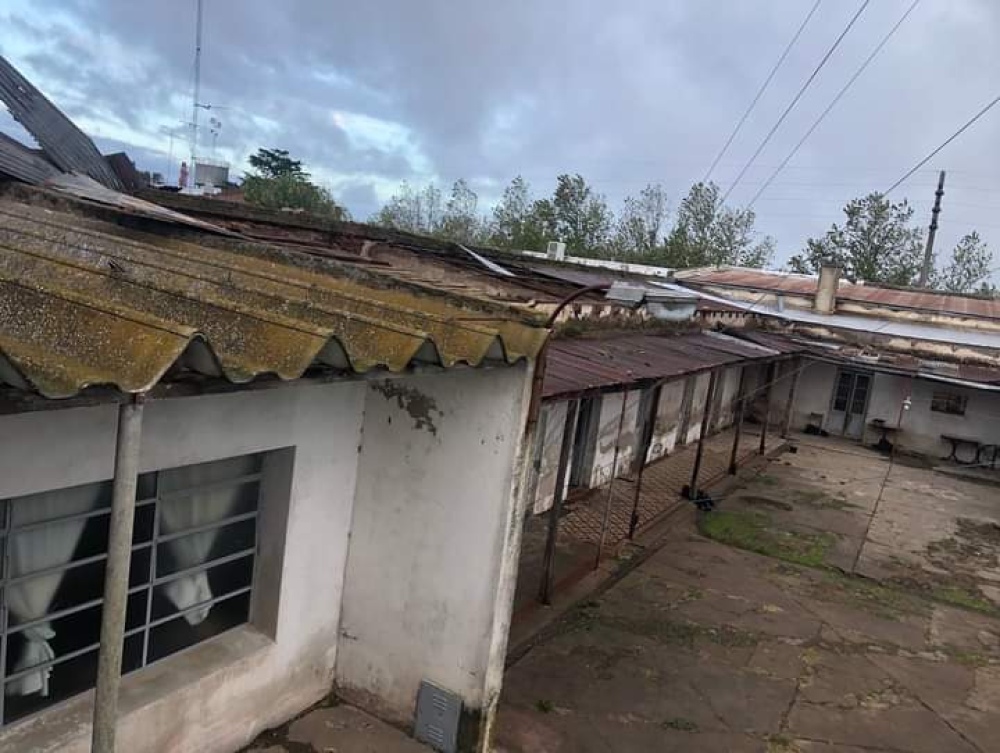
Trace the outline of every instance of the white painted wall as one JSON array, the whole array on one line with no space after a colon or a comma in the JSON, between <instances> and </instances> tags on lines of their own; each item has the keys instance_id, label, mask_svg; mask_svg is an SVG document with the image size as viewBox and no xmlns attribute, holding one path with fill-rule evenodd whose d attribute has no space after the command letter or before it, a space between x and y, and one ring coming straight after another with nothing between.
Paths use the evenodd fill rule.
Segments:
<instances>
[{"instance_id":1,"label":"white painted wall","mask_svg":"<svg viewBox=\"0 0 1000 753\"><path fill-rule=\"evenodd\" d=\"M419 682L425 678L460 695L471 710L489 701L486 679L492 644L495 615L497 582L503 561L512 554L506 549L504 532L512 525L520 532L512 496L514 460L521 437L528 373L524 366L487 371L451 371L407 380L407 394L384 394L376 383L368 388L365 401L365 420L344 595L341 644L337 658L337 685L348 697L371 707L383 717L411 724Z\"/></svg>"},{"instance_id":2,"label":"white painted wall","mask_svg":"<svg viewBox=\"0 0 1000 753\"><path fill-rule=\"evenodd\" d=\"M705 373L697 376L696 378L686 438L686 443L696 442L700 436L701 424L706 409L710 407L705 404L711 379L710 374Z\"/></svg>"},{"instance_id":3,"label":"white painted wall","mask_svg":"<svg viewBox=\"0 0 1000 753\"><path fill-rule=\"evenodd\" d=\"M615 466L614 459L616 439L619 445L617 471L619 475L626 472L630 466L636 449L638 408L641 400L641 390L635 389L626 393L607 393L602 398L600 422L589 486L593 488L607 483L611 478ZM622 430L619 438L618 431L620 421ZM621 416L624 400L624 417Z\"/></svg>"},{"instance_id":4,"label":"white painted wall","mask_svg":"<svg viewBox=\"0 0 1000 753\"><path fill-rule=\"evenodd\" d=\"M682 400L684 391L684 378L663 385L661 389L660 400L655 420L654 429L648 456L650 462L670 454L675 448L678 443L680 428Z\"/></svg>"},{"instance_id":5,"label":"white painted wall","mask_svg":"<svg viewBox=\"0 0 1000 753\"><path fill-rule=\"evenodd\" d=\"M550 508L553 502L559 456L568 401L544 403L542 410L544 433L541 463L534 501L533 512L539 514Z\"/></svg>"},{"instance_id":6,"label":"white painted wall","mask_svg":"<svg viewBox=\"0 0 1000 753\"><path fill-rule=\"evenodd\" d=\"M268 637L247 627L235 630L125 677L123 684L118 746L121 751L228 753L246 744L261 730L280 723L325 695L332 682L337 646L343 578L355 484L358 446L365 384L354 382L322 385L299 385L278 389L150 402L146 407L141 462L144 471L287 447L295 448L287 528L275 635ZM1 416L0 498L106 479L112 477L116 410L109 406ZM92 693L85 694L0 731L0 749L46 753L84 753L89 750Z\"/></svg>"},{"instance_id":7,"label":"white painted wall","mask_svg":"<svg viewBox=\"0 0 1000 753\"><path fill-rule=\"evenodd\" d=\"M837 368L834 364L818 361L812 361L804 365L800 372L792 418L791 427L796 430L801 430L807 425L811 414L815 413L824 416L824 425L829 416L831 401L836 379Z\"/></svg>"},{"instance_id":8,"label":"white painted wall","mask_svg":"<svg viewBox=\"0 0 1000 753\"><path fill-rule=\"evenodd\" d=\"M715 432L734 424L735 403L739 390L740 379L743 367L737 366L726 369L718 381L717 389L720 394L717 413L714 417L712 428Z\"/></svg>"},{"instance_id":9,"label":"white painted wall","mask_svg":"<svg viewBox=\"0 0 1000 753\"><path fill-rule=\"evenodd\" d=\"M911 395L911 409L903 413L902 430L897 439L900 448L935 458L944 458L950 454L950 443L940 437L945 434L978 439L985 444L1000 444L1000 429L997 422L1000 417L1000 393L966 388L938 382L876 373L866 421L880 418L894 426L897 421L901 404L906 395ZM965 395L968 399L965 415L961 416L930 410L934 391L940 391ZM866 442L876 442L879 434L870 428L866 435ZM963 460L971 460L971 448L966 447L959 449Z\"/></svg>"}]
</instances>

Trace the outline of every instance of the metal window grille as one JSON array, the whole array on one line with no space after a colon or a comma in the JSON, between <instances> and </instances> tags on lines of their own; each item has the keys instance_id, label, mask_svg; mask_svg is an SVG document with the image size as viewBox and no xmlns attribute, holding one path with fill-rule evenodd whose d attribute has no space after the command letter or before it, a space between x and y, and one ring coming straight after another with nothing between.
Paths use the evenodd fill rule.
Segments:
<instances>
[{"instance_id":1,"label":"metal window grille","mask_svg":"<svg viewBox=\"0 0 1000 753\"><path fill-rule=\"evenodd\" d=\"M130 572L122 672L133 671L249 621L257 545L257 523L263 455L257 454L140 475ZM14 721L90 688L95 684L111 492L110 481L0 501L0 725ZM85 510L59 502L60 493L74 499L93 499ZM39 555L54 541L61 542L63 555L47 558ZM35 613L26 614L27 595L34 595ZM39 592L50 596L44 611L39 609Z\"/></svg>"},{"instance_id":2,"label":"metal window grille","mask_svg":"<svg viewBox=\"0 0 1000 753\"><path fill-rule=\"evenodd\" d=\"M936 391L932 393L931 409L932 411L961 416L965 415L968 399L966 395L947 391Z\"/></svg>"}]
</instances>

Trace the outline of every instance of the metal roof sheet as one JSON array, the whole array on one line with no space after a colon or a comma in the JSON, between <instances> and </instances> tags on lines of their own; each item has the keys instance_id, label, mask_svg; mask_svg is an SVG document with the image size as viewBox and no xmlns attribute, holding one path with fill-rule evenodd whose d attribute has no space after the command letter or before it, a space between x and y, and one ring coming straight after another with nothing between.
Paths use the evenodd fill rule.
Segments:
<instances>
[{"instance_id":1,"label":"metal roof sheet","mask_svg":"<svg viewBox=\"0 0 1000 753\"><path fill-rule=\"evenodd\" d=\"M639 335L601 339L556 340L551 343L547 352L543 396L547 398L692 374L731 364L777 357L777 351L715 333L699 333L677 336Z\"/></svg>"},{"instance_id":2,"label":"metal roof sheet","mask_svg":"<svg viewBox=\"0 0 1000 753\"><path fill-rule=\"evenodd\" d=\"M925 291L888 288L864 284L857 284L842 280L839 285L837 295L838 300L896 308L908 309L980 318L1000 319L1000 300ZM815 294L818 278L812 276L736 268L715 269L701 269L675 273L686 284L723 286L777 292L794 295L811 296Z\"/></svg>"},{"instance_id":3,"label":"metal roof sheet","mask_svg":"<svg viewBox=\"0 0 1000 753\"><path fill-rule=\"evenodd\" d=\"M510 362L536 356L548 332L543 327L496 306L490 307L402 285L350 267L324 262L322 268L296 263L295 254L271 249L266 254L220 249L83 220L33 206L0 201L0 381L53 398L70 396L91 385L109 385L125 392L146 392L170 371L192 371L242 383L267 373L294 380L315 364L363 372L379 366L398 372L414 362L479 365L485 361Z\"/></svg>"}]
</instances>

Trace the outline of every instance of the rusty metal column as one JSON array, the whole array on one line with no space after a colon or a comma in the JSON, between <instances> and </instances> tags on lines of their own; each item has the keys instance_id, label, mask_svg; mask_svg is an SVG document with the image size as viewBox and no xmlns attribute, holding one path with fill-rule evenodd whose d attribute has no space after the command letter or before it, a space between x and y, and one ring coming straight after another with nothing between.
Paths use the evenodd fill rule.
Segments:
<instances>
[{"instance_id":1,"label":"rusty metal column","mask_svg":"<svg viewBox=\"0 0 1000 753\"><path fill-rule=\"evenodd\" d=\"M114 753L119 689L120 683L130 564L144 402L144 395L138 394L119 406L112 500L101 624L99 658L93 716L92 741L92 753Z\"/></svg>"},{"instance_id":2,"label":"rusty metal column","mask_svg":"<svg viewBox=\"0 0 1000 753\"><path fill-rule=\"evenodd\" d=\"M797 386L801 372L805 367L796 362L793 368L792 381L790 386L781 429L781 438L787 438L789 433L793 412Z\"/></svg>"},{"instance_id":3,"label":"rusty metal column","mask_svg":"<svg viewBox=\"0 0 1000 753\"><path fill-rule=\"evenodd\" d=\"M555 482L552 505L549 511L549 524L543 561L543 570L538 599L545 605L551 604L551 595L554 583L555 555L559 523L565 492L566 476L573 444L579 400L572 400L567 403L566 415Z\"/></svg>"},{"instance_id":4,"label":"rusty metal column","mask_svg":"<svg viewBox=\"0 0 1000 753\"><path fill-rule=\"evenodd\" d=\"M701 426L689 491L689 498L693 500L698 499L698 479L701 466L705 440L708 433L711 417L711 409L717 384L718 372L714 370L711 374L708 390L706 396Z\"/></svg>"},{"instance_id":5,"label":"rusty metal column","mask_svg":"<svg viewBox=\"0 0 1000 753\"><path fill-rule=\"evenodd\" d=\"M737 472L738 464L738 452L741 436L745 410L746 396L746 365L741 370L736 403L734 423L735 427L734 436L728 472L731 476Z\"/></svg>"},{"instance_id":6,"label":"rusty metal column","mask_svg":"<svg viewBox=\"0 0 1000 753\"><path fill-rule=\"evenodd\" d=\"M761 432L759 447L759 453L762 457L766 452L766 444L770 421L771 401L772 387L775 379L777 368L777 362L772 361L768 366L765 379L765 409Z\"/></svg>"},{"instance_id":7,"label":"rusty metal column","mask_svg":"<svg viewBox=\"0 0 1000 753\"><path fill-rule=\"evenodd\" d=\"M645 432L640 439L641 447L637 456L639 463L633 497L633 502L630 520L628 538L632 540L638 526L639 518L638 510L641 496L642 482L648 453L652 440L652 436L655 431L655 422L662 393L661 385L657 385L656 389L655 398L650 411L652 426L650 430Z\"/></svg>"},{"instance_id":8,"label":"rusty metal column","mask_svg":"<svg viewBox=\"0 0 1000 753\"><path fill-rule=\"evenodd\" d=\"M604 546L606 541L612 503L614 482L617 475L617 469L620 450L620 443L629 392L626 388L623 394L622 403L615 442L611 473L600 535L594 565L594 570L599 567Z\"/></svg>"}]
</instances>

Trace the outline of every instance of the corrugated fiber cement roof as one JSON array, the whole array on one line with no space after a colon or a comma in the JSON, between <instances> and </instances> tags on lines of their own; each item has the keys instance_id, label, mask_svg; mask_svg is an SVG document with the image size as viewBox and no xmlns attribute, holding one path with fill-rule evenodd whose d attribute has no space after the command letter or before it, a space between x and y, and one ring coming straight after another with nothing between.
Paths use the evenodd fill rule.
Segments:
<instances>
[{"instance_id":1,"label":"corrugated fiber cement roof","mask_svg":"<svg viewBox=\"0 0 1000 753\"><path fill-rule=\"evenodd\" d=\"M210 247L140 232L7 200L0 201L0 381L53 399L71 396L91 385L111 386L128 393L148 391L167 374L187 371L244 383L264 374L295 380L316 364L362 373L377 366L399 372L413 363L465 364L476 366L486 362L511 362L536 356L548 332L542 326L503 309L407 287L345 265L304 263L293 253L247 246Z\"/></svg>"}]
</instances>

